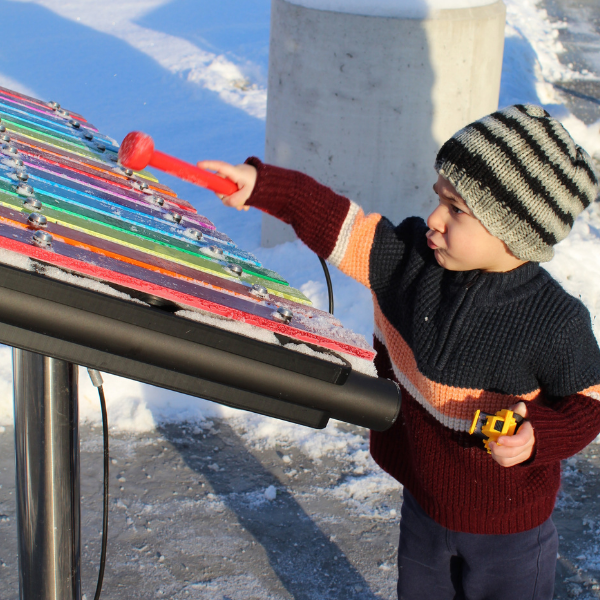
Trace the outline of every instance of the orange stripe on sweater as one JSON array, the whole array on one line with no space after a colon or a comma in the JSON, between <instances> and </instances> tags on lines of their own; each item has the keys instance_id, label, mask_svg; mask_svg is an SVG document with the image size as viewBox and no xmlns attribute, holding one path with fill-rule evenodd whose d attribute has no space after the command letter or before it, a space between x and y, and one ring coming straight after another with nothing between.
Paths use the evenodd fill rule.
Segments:
<instances>
[{"instance_id":1,"label":"orange stripe on sweater","mask_svg":"<svg viewBox=\"0 0 600 600\"><path fill-rule=\"evenodd\" d=\"M488 413L494 413L504 408L508 408L519 401L531 401L538 397L540 393L539 389L524 395L518 395L504 394L478 389L455 387L437 383L427 378L418 370L414 354L406 342L399 333L386 318L374 298L375 310L375 323L382 333L390 358L399 371L403 374L416 390L421 398L416 398L419 403L425 402L440 413L451 418L469 420L473 418L474 412L478 409Z\"/></svg>"},{"instance_id":2,"label":"orange stripe on sweater","mask_svg":"<svg viewBox=\"0 0 600 600\"><path fill-rule=\"evenodd\" d=\"M381 215L374 213L365 216L364 211L359 209L354 221L347 249L340 263L340 270L370 288L369 273L370 254L377 225L381 219Z\"/></svg>"},{"instance_id":3,"label":"orange stripe on sweater","mask_svg":"<svg viewBox=\"0 0 600 600\"><path fill-rule=\"evenodd\" d=\"M600 401L600 385L596 385L588 388L579 393L581 393L581 394L592 398Z\"/></svg>"}]
</instances>

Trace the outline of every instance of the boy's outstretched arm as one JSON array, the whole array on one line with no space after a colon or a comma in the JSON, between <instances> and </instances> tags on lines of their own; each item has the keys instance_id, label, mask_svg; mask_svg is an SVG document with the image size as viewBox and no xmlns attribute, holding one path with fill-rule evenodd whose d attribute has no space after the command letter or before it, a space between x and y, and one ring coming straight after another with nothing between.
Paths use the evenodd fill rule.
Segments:
<instances>
[{"instance_id":1,"label":"boy's outstretched arm","mask_svg":"<svg viewBox=\"0 0 600 600\"><path fill-rule=\"evenodd\" d=\"M204 161L197 163L200 168L212 170L238 184L239 191L227 197L219 196L226 205L241 209L253 206L291 225L299 238L318 255L367 287L371 287L369 276L370 257L377 226L383 218L377 214L366 215L359 206L303 173L262 163L259 159L252 157L243 165L234 166L218 161ZM401 259L403 244L397 239L392 259L388 261L390 270L394 269L393 262Z\"/></svg>"}]
</instances>

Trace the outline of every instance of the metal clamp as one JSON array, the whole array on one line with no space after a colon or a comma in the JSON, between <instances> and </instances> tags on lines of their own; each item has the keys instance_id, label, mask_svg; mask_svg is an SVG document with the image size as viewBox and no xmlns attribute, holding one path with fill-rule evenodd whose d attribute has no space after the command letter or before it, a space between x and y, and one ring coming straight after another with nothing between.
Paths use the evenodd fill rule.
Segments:
<instances>
[{"instance_id":1,"label":"metal clamp","mask_svg":"<svg viewBox=\"0 0 600 600\"><path fill-rule=\"evenodd\" d=\"M26 182L28 180L29 176L27 172L24 168L15 168L13 171L8 174L9 177L14 180L22 182Z\"/></svg>"},{"instance_id":2,"label":"metal clamp","mask_svg":"<svg viewBox=\"0 0 600 600\"><path fill-rule=\"evenodd\" d=\"M202 232L192 228L186 228L184 232L183 232L185 236L191 239L196 241L200 241L204 238Z\"/></svg>"},{"instance_id":3,"label":"metal clamp","mask_svg":"<svg viewBox=\"0 0 600 600\"><path fill-rule=\"evenodd\" d=\"M250 293L253 295L258 297L262 299L267 299L269 298L269 294L267 288L264 287L259 284L253 284Z\"/></svg>"},{"instance_id":4,"label":"metal clamp","mask_svg":"<svg viewBox=\"0 0 600 600\"><path fill-rule=\"evenodd\" d=\"M148 194L152 194L153 193L147 190L149 190L149 186L146 182L138 180L133 180L132 183L132 187L137 190Z\"/></svg>"},{"instance_id":5,"label":"metal clamp","mask_svg":"<svg viewBox=\"0 0 600 600\"><path fill-rule=\"evenodd\" d=\"M4 154L8 156L14 157L19 155L19 150L15 146L8 144L2 144L1 148L0 146L0 151Z\"/></svg>"},{"instance_id":6,"label":"metal clamp","mask_svg":"<svg viewBox=\"0 0 600 600\"><path fill-rule=\"evenodd\" d=\"M239 265L232 263L228 263L225 268L231 273L237 277L241 277L243 273L243 269Z\"/></svg>"},{"instance_id":7,"label":"metal clamp","mask_svg":"<svg viewBox=\"0 0 600 600\"><path fill-rule=\"evenodd\" d=\"M37 211L41 210L43 205L41 201L34 197L28 197L24 199L23 204L24 208L30 210Z\"/></svg>"},{"instance_id":8,"label":"metal clamp","mask_svg":"<svg viewBox=\"0 0 600 600\"><path fill-rule=\"evenodd\" d=\"M51 248L53 239L52 235L45 231L39 230L33 234L32 239L32 243L40 247L45 248Z\"/></svg>"},{"instance_id":9,"label":"metal clamp","mask_svg":"<svg viewBox=\"0 0 600 600\"><path fill-rule=\"evenodd\" d=\"M217 257L222 258L224 254L222 249L217 246L213 245L211 245L200 249L203 253L210 254Z\"/></svg>"},{"instance_id":10,"label":"metal clamp","mask_svg":"<svg viewBox=\"0 0 600 600\"><path fill-rule=\"evenodd\" d=\"M272 315L277 319L287 324L292 320L293 316L293 312L289 309L281 306L277 308L277 311Z\"/></svg>"},{"instance_id":11,"label":"metal clamp","mask_svg":"<svg viewBox=\"0 0 600 600\"><path fill-rule=\"evenodd\" d=\"M29 214L28 220L28 224L32 227L37 229L47 227L47 218L43 215L39 213L34 213Z\"/></svg>"},{"instance_id":12,"label":"metal clamp","mask_svg":"<svg viewBox=\"0 0 600 600\"><path fill-rule=\"evenodd\" d=\"M180 224L182 220L182 215L178 213L173 211L168 211L170 212L165 213L165 218L177 224Z\"/></svg>"},{"instance_id":13,"label":"metal clamp","mask_svg":"<svg viewBox=\"0 0 600 600\"><path fill-rule=\"evenodd\" d=\"M22 196L29 197L33 197L34 195L34 190L32 186L23 182L18 184L15 188L16 193Z\"/></svg>"},{"instance_id":14,"label":"metal clamp","mask_svg":"<svg viewBox=\"0 0 600 600\"><path fill-rule=\"evenodd\" d=\"M155 194L151 194L145 199L148 201L158 206L163 206L164 204L164 200L162 197Z\"/></svg>"}]
</instances>

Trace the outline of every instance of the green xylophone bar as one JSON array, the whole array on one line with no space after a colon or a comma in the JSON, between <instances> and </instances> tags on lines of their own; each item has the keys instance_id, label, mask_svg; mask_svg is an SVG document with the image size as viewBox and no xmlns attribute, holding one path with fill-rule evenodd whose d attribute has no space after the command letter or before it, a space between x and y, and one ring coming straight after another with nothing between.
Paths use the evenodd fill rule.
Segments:
<instances>
[{"instance_id":1,"label":"green xylophone bar","mask_svg":"<svg viewBox=\"0 0 600 600\"><path fill-rule=\"evenodd\" d=\"M181 210L179 206L169 201L169 197L165 198L154 194L149 195L135 189L122 185L116 185L99 177L95 177L67 168L57 162L49 162L20 152L20 157L23 162L22 166L13 161L0 162L20 173L24 173L28 176L33 175L48 179L84 191L96 194L109 194L117 199L125 199L133 202L137 205L151 207L156 211L180 211L184 214L185 218L209 228L215 228L214 224L205 217L195 211Z\"/></svg>"},{"instance_id":2,"label":"green xylophone bar","mask_svg":"<svg viewBox=\"0 0 600 600\"><path fill-rule=\"evenodd\" d=\"M202 241L188 237L195 229L185 228L171 221L167 221L164 215L159 218L152 218L137 211L129 209L122 205L100 199L89 194L61 186L53 186L34 177L28 179L28 183L17 185L19 173L0 165L0 189L9 192L16 192L24 197L32 193L40 202L62 208L68 211L87 216L93 220L103 222L161 242L193 254L201 252L234 263L259 276L287 285L286 281L274 271L264 268L254 256L238 248L232 243L228 243L229 238L215 230L204 231ZM216 251L212 249L216 241ZM209 242L212 236L214 243Z\"/></svg>"},{"instance_id":3,"label":"green xylophone bar","mask_svg":"<svg viewBox=\"0 0 600 600\"><path fill-rule=\"evenodd\" d=\"M29 127L47 135L53 136L57 136L65 140L70 140L77 144L82 144L96 150L96 144L103 144L105 149L109 149L113 152L118 152L118 146L116 142L108 137L86 128L82 128L81 123L75 119L65 120L59 120L55 118L44 118L28 111L17 108L0 99L0 115L8 120L24 127Z\"/></svg>"},{"instance_id":4,"label":"green xylophone bar","mask_svg":"<svg viewBox=\"0 0 600 600\"><path fill-rule=\"evenodd\" d=\"M84 231L63 225L56 221L49 220L43 221L39 213L31 213L25 210L19 210L0 204L0 217L30 227L36 226L43 229L53 235L58 235L65 241L74 245L81 244L95 252L102 254L149 269L154 270L197 283L234 295L257 301L260 296L254 292L250 284L241 280L227 279L199 269L194 269L167 259L145 252L134 247L118 243L103 237L95 236Z\"/></svg>"},{"instance_id":5,"label":"green xylophone bar","mask_svg":"<svg viewBox=\"0 0 600 600\"><path fill-rule=\"evenodd\" d=\"M118 222L123 221L123 227L132 231L140 231L146 235L152 236L182 248L197 248L197 242L185 235L185 230L178 226L174 218L157 219L133 210L128 209L118 204L98 199L91 195L80 193L69 188L54 186L32 178L31 185L14 181L4 169L0 169L0 188L6 191L16 191L24 196L35 194L40 202L63 203L76 207L67 209L86 213L93 218L120 226ZM200 229L206 238L221 245L225 245L235 248L233 242L224 234L214 229Z\"/></svg>"},{"instance_id":6,"label":"green xylophone bar","mask_svg":"<svg viewBox=\"0 0 600 600\"><path fill-rule=\"evenodd\" d=\"M91 151L84 145L62 140L58 137L43 134L32 128L21 126L8 119L1 119L1 123L11 139L15 137L19 141L50 151L105 171L124 172L117 165L118 157L116 153L112 152ZM135 175L157 184L157 178L147 171L135 171Z\"/></svg>"},{"instance_id":7,"label":"green xylophone bar","mask_svg":"<svg viewBox=\"0 0 600 600\"><path fill-rule=\"evenodd\" d=\"M224 234L218 232L213 224L194 213L190 215L166 210L150 202L149 197L143 201L116 194L113 189L94 189L79 182L59 177L50 171L41 171L33 166L28 169L11 167L7 162L0 161L0 178L23 183L33 187L34 191L58 196L68 201L78 202L102 211L119 211L123 218L141 226L146 225L182 239L199 239L197 235L190 236L186 233L190 228L198 231L225 246L235 248L233 242ZM245 253L247 259L257 263L256 259Z\"/></svg>"}]
</instances>

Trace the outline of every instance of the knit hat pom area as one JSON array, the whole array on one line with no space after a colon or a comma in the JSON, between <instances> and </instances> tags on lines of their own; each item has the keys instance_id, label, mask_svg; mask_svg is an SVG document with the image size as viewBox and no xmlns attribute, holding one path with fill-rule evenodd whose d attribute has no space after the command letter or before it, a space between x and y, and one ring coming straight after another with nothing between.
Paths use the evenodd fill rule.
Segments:
<instances>
[{"instance_id":1,"label":"knit hat pom area","mask_svg":"<svg viewBox=\"0 0 600 600\"><path fill-rule=\"evenodd\" d=\"M490 233L504 242L512 253L521 260L540 262L550 261L554 253L553 246L568 235L577 216L597 198L600 190L598 174L588 153L576 144L563 125L541 107L533 105L514 105L498 111L468 125L459 131L442 146L436 158L435 170L452 183L474 215Z\"/></svg>"}]
</instances>

